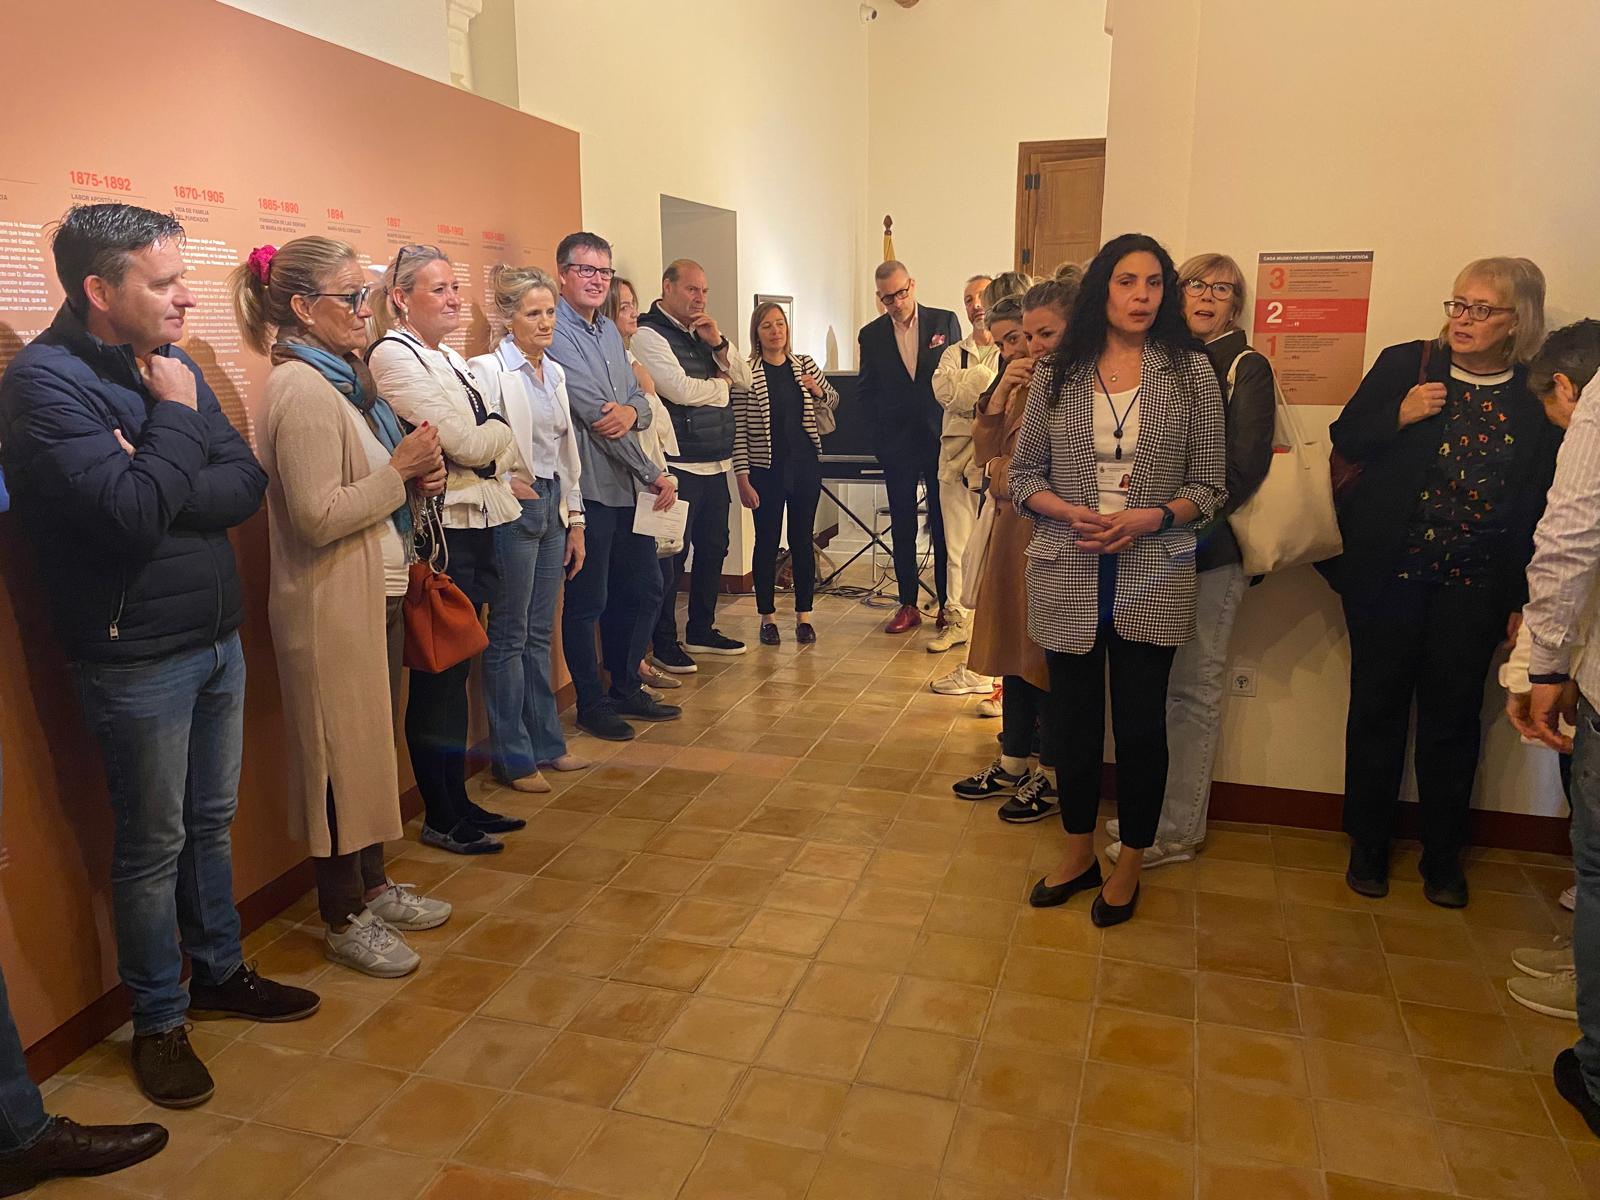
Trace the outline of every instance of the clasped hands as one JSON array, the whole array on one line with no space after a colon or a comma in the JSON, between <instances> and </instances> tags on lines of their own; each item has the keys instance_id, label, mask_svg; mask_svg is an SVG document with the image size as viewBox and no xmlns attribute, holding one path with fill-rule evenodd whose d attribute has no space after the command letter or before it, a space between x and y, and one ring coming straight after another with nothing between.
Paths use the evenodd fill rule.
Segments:
<instances>
[{"instance_id":1,"label":"clasped hands","mask_svg":"<svg viewBox=\"0 0 1600 1200\"><path fill-rule=\"evenodd\" d=\"M1083 552L1098 554L1116 554L1127 548L1136 538L1159 532L1164 514L1161 508L1134 508L1111 514L1104 514L1082 506L1068 504L1067 520L1077 536L1076 547Z\"/></svg>"}]
</instances>

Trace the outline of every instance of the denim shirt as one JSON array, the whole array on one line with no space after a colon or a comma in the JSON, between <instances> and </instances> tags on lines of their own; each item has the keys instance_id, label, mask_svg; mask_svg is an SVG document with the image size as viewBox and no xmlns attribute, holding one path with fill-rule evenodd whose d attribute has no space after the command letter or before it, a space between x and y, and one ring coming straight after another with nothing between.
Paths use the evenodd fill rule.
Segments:
<instances>
[{"instance_id":1,"label":"denim shirt","mask_svg":"<svg viewBox=\"0 0 1600 1200\"><path fill-rule=\"evenodd\" d=\"M576 438L582 470L581 489L585 501L616 507L632 507L637 490L654 482L662 472L642 451L635 430L649 428L652 411L630 368L620 333L613 322L599 314L591 324L562 298L558 299L556 327L548 355L564 369L568 399L576 428ZM602 406L612 403L632 405L639 416L635 428L619 439L608 439L591 431L593 424L600 419Z\"/></svg>"}]
</instances>

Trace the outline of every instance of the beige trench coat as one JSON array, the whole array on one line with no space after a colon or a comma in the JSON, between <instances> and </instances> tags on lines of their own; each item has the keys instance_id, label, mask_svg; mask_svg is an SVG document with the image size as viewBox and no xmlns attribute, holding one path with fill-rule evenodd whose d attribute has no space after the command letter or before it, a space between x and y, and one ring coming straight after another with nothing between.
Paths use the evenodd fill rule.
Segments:
<instances>
[{"instance_id":1,"label":"beige trench coat","mask_svg":"<svg viewBox=\"0 0 1600 1200\"><path fill-rule=\"evenodd\" d=\"M269 612L285 718L288 754L284 775L290 798L290 834L308 841L313 857L347 853L402 836L385 633L385 585L380 526L407 499L406 485L391 467L372 472L347 400L308 365L289 361L272 368L266 388L266 421L260 451L267 472L270 560ZM340 845L332 846L325 807L331 782Z\"/></svg>"}]
</instances>

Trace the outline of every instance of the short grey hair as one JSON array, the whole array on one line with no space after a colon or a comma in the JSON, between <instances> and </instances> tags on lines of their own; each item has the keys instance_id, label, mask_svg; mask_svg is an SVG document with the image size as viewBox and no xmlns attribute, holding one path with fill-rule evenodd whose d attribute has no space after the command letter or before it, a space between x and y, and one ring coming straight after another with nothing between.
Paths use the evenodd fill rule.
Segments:
<instances>
[{"instance_id":1,"label":"short grey hair","mask_svg":"<svg viewBox=\"0 0 1600 1200\"><path fill-rule=\"evenodd\" d=\"M882 283L891 277L897 272L904 272L909 276L909 271L901 260L891 259L883 262L876 269L874 275L875 283Z\"/></svg>"},{"instance_id":2,"label":"short grey hair","mask_svg":"<svg viewBox=\"0 0 1600 1200\"><path fill-rule=\"evenodd\" d=\"M981 273L970 276L964 284L964 288L981 281L986 284L992 282L993 276Z\"/></svg>"}]
</instances>

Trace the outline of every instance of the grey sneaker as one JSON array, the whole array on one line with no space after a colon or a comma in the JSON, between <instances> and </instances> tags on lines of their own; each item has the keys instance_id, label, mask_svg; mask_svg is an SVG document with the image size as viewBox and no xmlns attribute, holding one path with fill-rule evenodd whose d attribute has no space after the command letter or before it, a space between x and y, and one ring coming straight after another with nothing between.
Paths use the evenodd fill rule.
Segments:
<instances>
[{"instance_id":1,"label":"grey sneaker","mask_svg":"<svg viewBox=\"0 0 1600 1200\"><path fill-rule=\"evenodd\" d=\"M420 964L420 958L399 936L369 910L353 917L350 925L342 932L336 932L330 928L325 935L325 955L329 960L365 974L380 978L397 978L414 972Z\"/></svg>"},{"instance_id":2,"label":"grey sneaker","mask_svg":"<svg viewBox=\"0 0 1600 1200\"><path fill-rule=\"evenodd\" d=\"M1528 1009L1546 1015L1575 1021L1577 1017L1576 1006L1576 973L1569 970L1543 978L1515 977L1507 981L1507 989L1513 999Z\"/></svg>"},{"instance_id":3,"label":"grey sneaker","mask_svg":"<svg viewBox=\"0 0 1600 1200\"><path fill-rule=\"evenodd\" d=\"M1576 901L1576 887L1574 885L1565 889L1559 896L1560 906L1569 911L1575 911Z\"/></svg>"},{"instance_id":4,"label":"grey sneaker","mask_svg":"<svg viewBox=\"0 0 1600 1200\"><path fill-rule=\"evenodd\" d=\"M1550 946L1542 948L1520 948L1513 951L1511 957L1513 965L1525 975L1537 979L1543 979L1574 970L1574 958L1569 938L1555 938Z\"/></svg>"},{"instance_id":5,"label":"grey sneaker","mask_svg":"<svg viewBox=\"0 0 1600 1200\"><path fill-rule=\"evenodd\" d=\"M436 928L446 922L452 914L452 905L446 902L424 897L416 892L413 885L391 881L388 890L367 904L367 911L393 930L418 931Z\"/></svg>"},{"instance_id":6,"label":"grey sneaker","mask_svg":"<svg viewBox=\"0 0 1600 1200\"><path fill-rule=\"evenodd\" d=\"M1158 839L1144 852L1143 865L1146 868L1191 861L1195 858L1200 848L1200 844L1191 845ZM1123 849L1121 840L1112 842L1106 849L1106 856L1113 863L1117 862Z\"/></svg>"}]
</instances>

